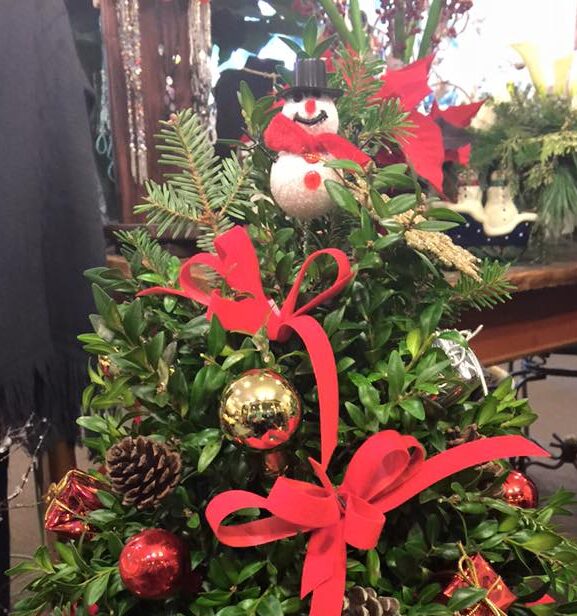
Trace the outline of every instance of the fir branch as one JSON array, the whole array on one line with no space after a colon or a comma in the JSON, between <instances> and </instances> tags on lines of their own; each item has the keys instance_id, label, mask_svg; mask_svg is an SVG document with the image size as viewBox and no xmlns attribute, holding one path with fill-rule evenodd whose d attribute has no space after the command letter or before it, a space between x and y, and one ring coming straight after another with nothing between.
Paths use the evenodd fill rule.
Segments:
<instances>
[{"instance_id":1,"label":"fir branch","mask_svg":"<svg viewBox=\"0 0 577 616\"><path fill-rule=\"evenodd\" d=\"M162 153L158 163L181 168L183 172L168 175L169 183L177 190L185 193L193 199L195 205L206 216L212 209L212 198L214 194L214 177L220 170L215 158L214 149L208 138L207 131L190 109L174 115L168 122L163 123L164 127L161 131L160 136L163 140L157 149Z\"/></svg>"},{"instance_id":2,"label":"fir branch","mask_svg":"<svg viewBox=\"0 0 577 616\"><path fill-rule=\"evenodd\" d=\"M344 90L344 94L338 102L339 114L342 120L349 118L354 121L358 121L357 117L367 110L369 101L377 92L382 84L378 78L383 70L383 64L380 59L370 60L355 53L344 51L341 57L337 62L338 68L337 76L339 80L336 85ZM343 121L343 126L347 125L346 121Z\"/></svg>"},{"instance_id":3,"label":"fir branch","mask_svg":"<svg viewBox=\"0 0 577 616\"><path fill-rule=\"evenodd\" d=\"M149 270L158 274L163 277L168 277L172 256L168 251L164 250L158 242L149 235L148 231L144 228L134 229L136 230L124 231L119 231L115 234L122 244L121 252L130 264L136 255L144 267Z\"/></svg>"},{"instance_id":4,"label":"fir branch","mask_svg":"<svg viewBox=\"0 0 577 616\"><path fill-rule=\"evenodd\" d=\"M153 181L146 182L147 195L143 204L136 206L135 211L146 215L149 222L157 226L159 235L168 232L175 236L188 237L194 234L200 248L212 251L214 238L232 227L233 223L230 217L243 220L248 208L252 207L250 198L252 190L251 164L241 162L234 156L221 162L214 156L214 149L202 124L189 109L173 116L164 124L159 136L161 142L158 148L161 153L160 163L177 169L165 175L168 181L163 186Z\"/></svg>"},{"instance_id":5,"label":"fir branch","mask_svg":"<svg viewBox=\"0 0 577 616\"><path fill-rule=\"evenodd\" d=\"M160 185L153 181L146 182L147 197L145 197L146 203L134 207L135 212L146 214L148 222L157 226L160 235L168 231L174 236L190 237L196 229L198 222L198 216L190 206L189 202L178 195L173 186L168 184Z\"/></svg>"},{"instance_id":6,"label":"fir branch","mask_svg":"<svg viewBox=\"0 0 577 616\"><path fill-rule=\"evenodd\" d=\"M245 218L245 209L252 206L250 199L253 187L251 181L252 166L249 161L241 164L234 152L231 157L222 161L222 172L220 178L221 195L217 200L217 202L221 216L226 214L231 215L242 220Z\"/></svg>"},{"instance_id":7,"label":"fir branch","mask_svg":"<svg viewBox=\"0 0 577 616\"><path fill-rule=\"evenodd\" d=\"M359 140L363 146L368 144L373 141L380 141L382 145L390 145L386 142L398 143L399 139L410 136L414 127L413 123L408 120L409 113L403 110L398 99L383 99L378 106L369 107L366 111L367 118L364 126L359 135Z\"/></svg>"},{"instance_id":8,"label":"fir branch","mask_svg":"<svg viewBox=\"0 0 577 616\"><path fill-rule=\"evenodd\" d=\"M472 307L478 310L490 308L509 299L514 286L506 277L509 266L495 261L484 260L479 269L479 280L475 280L469 276L461 275L454 287L453 300L466 307Z\"/></svg>"}]
</instances>

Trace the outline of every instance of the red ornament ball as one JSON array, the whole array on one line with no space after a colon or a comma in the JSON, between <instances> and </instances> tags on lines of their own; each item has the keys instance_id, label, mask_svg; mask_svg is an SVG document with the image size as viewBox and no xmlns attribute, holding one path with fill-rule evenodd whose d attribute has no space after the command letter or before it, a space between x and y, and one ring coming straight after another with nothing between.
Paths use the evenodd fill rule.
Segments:
<instances>
[{"instance_id":1,"label":"red ornament ball","mask_svg":"<svg viewBox=\"0 0 577 616\"><path fill-rule=\"evenodd\" d=\"M522 473L517 471L510 472L502 486L502 499L510 505L522 508L533 508L537 507L539 498L537 486L531 479Z\"/></svg>"},{"instance_id":2,"label":"red ornament ball","mask_svg":"<svg viewBox=\"0 0 577 616\"><path fill-rule=\"evenodd\" d=\"M129 591L140 598L157 600L166 598L179 591L187 571L188 553L182 540L171 532L161 529L147 529L133 536L125 545L120 555L119 562L120 575L124 584Z\"/></svg>"}]
</instances>

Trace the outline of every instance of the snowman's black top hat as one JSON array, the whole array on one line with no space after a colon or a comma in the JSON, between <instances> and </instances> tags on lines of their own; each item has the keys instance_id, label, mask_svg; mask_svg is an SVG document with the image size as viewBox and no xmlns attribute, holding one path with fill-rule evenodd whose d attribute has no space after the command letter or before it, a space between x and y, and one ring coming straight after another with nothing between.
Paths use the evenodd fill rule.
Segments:
<instances>
[{"instance_id":1,"label":"snowman's black top hat","mask_svg":"<svg viewBox=\"0 0 577 616\"><path fill-rule=\"evenodd\" d=\"M316 58L306 58L304 59L297 59L295 65L295 81L294 86L283 90L279 93L278 98L283 98L300 93L306 96L312 94L317 93L328 96L334 99L338 98L343 94L343 90L327 87L327 76L325 63L322 59Z\"/></svg>"}]
</instances>

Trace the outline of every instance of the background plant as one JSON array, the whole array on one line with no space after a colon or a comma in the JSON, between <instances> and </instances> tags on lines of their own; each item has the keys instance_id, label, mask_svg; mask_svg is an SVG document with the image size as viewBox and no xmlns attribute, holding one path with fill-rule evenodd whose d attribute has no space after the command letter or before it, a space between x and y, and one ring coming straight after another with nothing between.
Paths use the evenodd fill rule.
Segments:
<instances>
[{"instance_id":1,"label":"background plant","mask_svg":"<svg viewBox=\"0 0 577 616\"><path fill-rule=\"evenodd\" d=\"M495 118L493 123L488 129L476 131L470 165L481 174L482 180L487 182L491 173L497 169L503 171L520 209L536 209L539 215L537 226L546 238L554 240L573 233L577 224L577 115L570 98L552 93L537 93L531 88L510 87L511 101L493 104Z\"/></svg>"}]
</instances>

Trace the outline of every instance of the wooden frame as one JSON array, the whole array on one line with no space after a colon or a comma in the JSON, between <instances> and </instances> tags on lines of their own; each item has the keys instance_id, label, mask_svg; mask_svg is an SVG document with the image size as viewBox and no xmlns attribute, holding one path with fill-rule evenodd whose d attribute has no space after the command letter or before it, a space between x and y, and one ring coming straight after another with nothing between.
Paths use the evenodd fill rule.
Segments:
<instances>
[{"instance_id":1,"label":"wooden frame","mask_svg":"<svg viewBox=\"0 0 577 616\"><path fill-rule=\"evenodd\" d=\"M159 53L159 45L163 45L167 52L178 50L182 61L173 67L173 75L177 110L191 105L188 27L188 0L178 0L167 2L160 0L140 0L141 55L142 59L142 84L148 153L147 158L148 174L151 179L162 181L162 171L158 165L155 150L155 137L159 121L166 118L164 99L165 93L165 64ZM139 221L132 208L142 199L142 187L135 183L130 170L130 159L126 85L121 53L121 48L115 4L115 0L101 0L101 16L103 43L106 54L110 100L110 110L114 150L114 160L120 203L121 221L127 223Z\"/></svg>"}]
</instances>

